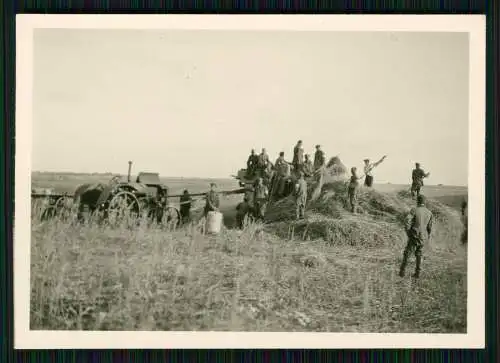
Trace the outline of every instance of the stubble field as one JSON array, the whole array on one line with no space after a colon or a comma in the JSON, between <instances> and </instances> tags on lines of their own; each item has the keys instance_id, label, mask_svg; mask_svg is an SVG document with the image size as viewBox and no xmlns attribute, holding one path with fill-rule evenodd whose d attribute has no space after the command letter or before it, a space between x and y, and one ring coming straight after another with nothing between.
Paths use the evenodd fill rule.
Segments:
<instances>
[{"instance_id":1,"label":"stubble field","mask_svg":"<svg viewBox=\"0 0 500 363\"><path fill-rule=\"evenodd\" d=\"M467 281L467 250L459 241L442 243L433 239L424 249L423 273L420 280L414 282L410 277L400 278L397 273L405 243L385 244L375 247L351 244L341 240L334 243L318 240L302 241L300 237L279 238L272 231L257 225L251 225L243 231L233 230L234 209L242 196L230 196L221 200L226 227L218 237L211 237L201 234L196 225L174 231L157 228L116 229L72 224L68 221L42 222L36 212L32 216L31 262L31 329L67 330L185 330L378 332L464 333L466 329ZM33 173L32 186L71 192L80 184L88 182L108 182L110 175L68 175L44 173ZM425 195L456 208L467 194L466 187L429 187L424 188ZM209 179L165 179L172 195L186 188L193 193L207 191ZM374 186L382 192L390 194L409 187L388 184ZM219 180L220 190L238 189L237 183L230 180ZM201 215L202 202L195 205L195 219ZM414 268L413 256L408 267L408 277Z\"/></svg>"}]
</instances>

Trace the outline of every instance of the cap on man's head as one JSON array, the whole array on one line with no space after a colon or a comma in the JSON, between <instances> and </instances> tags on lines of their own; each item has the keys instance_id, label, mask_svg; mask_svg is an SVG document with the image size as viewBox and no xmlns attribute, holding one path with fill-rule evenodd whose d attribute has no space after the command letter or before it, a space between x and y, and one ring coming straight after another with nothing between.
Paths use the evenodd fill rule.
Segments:
<instances>
[{"instance_id":1,"label":"cap on man's head","mask_svg":"<svg viewBox=\"0 0 500 363\"><path fill-rule=\"evenodd\" d=\"M279 154L280 156L284 156L284 152L282 150Z\"/></svg>"},{"instance_id":2,"label":"cap on man's head","mask_svg":"<svg viewBox=\"0 0 500 363\"><path fill-rule=\"evenodd\" d=\"M420 166L420 163L418 162L415 163L416 166Z\"/></svg>"},{"instance_id":3,"label":"cap on man's head","mask_svg":"<svg viewBox=\"0 0 500 363\"><path fill-rule=\"evenodd\" d=\"M302 143L302 140L298 140L298 143Z\"/></svg>"},{"instance_id":4,"label":"cap on man's head","mask_svg":"<svg viewBox=\"0 0 500 363\"><path fill-rule=\"evenodd\" d=\"M215 182L211 182L210 185L212 187L216 187L217 186Z\"/></svg>"},{"instance_id":5,"label":"cap on man's head","mask_svg":"<svg viewBox=\"0 0 500 363\"><path fill-rule=\"evenodd\" d=\"M420 204L421 205L425 203L425 197L422 195L418 195L417 198L417 204Z\"/></svg>"},{"instance_id":6,"label":"cap on man's head","mask_svg":"<svg viewBox=\"0 0 500 363\"><path fill-rule=\"evenodd\" d=\"M320 148L322 146L318 144L319 145L314 146L317 148Z\"/></svg>"},{"instance_id":7,"label":"cap on man's head","mask_svg":"<svg viewBox=\"0 0 500 363\"><path fill-rule=\"evenodd\" d=\"M363 162L368 162L371 160L367 158L363 160L365 161Z\"/></svg>"}]
</instances>

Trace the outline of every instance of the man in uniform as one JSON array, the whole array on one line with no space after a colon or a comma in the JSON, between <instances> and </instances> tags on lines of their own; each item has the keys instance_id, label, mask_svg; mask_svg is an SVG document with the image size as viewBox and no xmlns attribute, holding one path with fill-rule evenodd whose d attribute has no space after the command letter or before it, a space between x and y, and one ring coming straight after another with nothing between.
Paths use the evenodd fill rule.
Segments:
<instances>
[{"instance_id":1,"label":"man in uniform","mask_svg":"<svg viewBox=\"0 0 500 363\"><path fill-rule=\"evenodd\" d=\"M269 165L269 157L265 148L263 148L261 153L258 157L258 163L257 161L258 169L258 177L262 178L266 176Z\"/></svg>"},{"instance_id":2,"label":"man in uniform","mask_svg":"<svg viewBox=\"0 0 500 363\"><path fill-rule=\"evenodd\" d=\"M244 227L245 218L248 216L251 209L249 201L249 197L245 196L244 201L238 204L236 208L237 211L236 216L236 220L238 228L243 229Z\"/></svg>"},{"instance_id":3,"label":"man in uniform","mask_svg":"<svg viewBox=\"0 0 500 363\"><path fill-rule=\"evenodd\" d=\"M308 154L306 154L305 157L304 163L302 169L305 178L307 178L311 177L314 173L314 167L312 162L310 159Z\"/></svg>"},{"instance_id":4,"label":"man in uniform","mask_svg":"<svg viewBox=\"0 0 500 363\"><path fill-rule=\"evenodd\" d=\"M296 212L296 218L301 219L305 217L305 210L307 199L307 184L304 178L304 173L300 171L299 174L299 178L295 186L295 190Z\"/></svg>"},{"instance_id":5,"label":"man in uniform","mask_svg":"<svg viewBox=\"0 0 500 363\"><path fill-rule=\"evenodd\" d=\"M314 158L314 169L317 170L323 166L324 166L325 162L325 155L323 151L322 152L321 147L320 145L316 145L316 150Z\"/></svg>"},{"instance_id":6,"label":"man in uniform","mask_svg":"<svg viewBox=\"0 0 500 363\"><path fill-rule=\"evenodd\" d=\"M406 230L408 237L408 241L404 251L402 263L400 267L400 277L404 277L406 267L410 253L414 250L416 262L415 272L413 276L415 278L419 278L421 267L423 244L429 240L432 230L433 216L429 209L425 208L425 199L423 195L417 195L417 207L411 210L406 219Z\"/></svg>"},{"instance_id":7,"label":"man in uniform","mask_svg":"<svg viewBox=\"0 0 500 363\"><path fill-rule=\"evenodd\" d=\"M373 179L372 170L385 160L386 156L383 156L380 160L374 163L370 163L370 159L365 159L364 162L364 166L365 180L364 185L367 187L372 187L373 183Z\"/></svg>"},{"instance_id":8,"label":"man in uniform","mask_svg":"<svg viewBox=\"0 0 500 363\"><path fill-rule=\"evenodd\" d=\"M252 148L250 156L248 157L247 164L247 175L250 179L251 178L254 176L255 176L255 172L258 164L258 155L255 154L255 150L253 149Z\"/></svg>"},{"instance_id":9,"label":"man in uniform","mask_svg":"<svg viewBox=\"0 0 500 363\"><path fill-rule=\"evenodd\" d=\"M415 165L415 169L413 169L412 173L412 177L411 194L413 199L416 196L420 195L421 188L424 184L423 179L428 177L431 173L425 173L423 169L421 169L420 164L421 163L416 163Z\"/></svg>"},{"instance_id":10,"label":"man in uniform","mask_svg":"<svg viewBox=\"0 0 500 363\"><path fill-rule=\"evenodd\" d=\"M467 200L462 201L461 211L462 217L463 229L461 239L462 244L466 244L468 240L468 204Z\"/></svg>"},{"instance_id":11,"label":"man in uniform","mask_svg":"<svg viewBox=\"0 0 500 363\"><path fill-rule=\"evenodd\" d=\"M350 180L348 186L348 195L349 201L351 208L351 212L355 214L356 213L357 205L357 197L359 186L359 180L363 177L357 175L357 168L352 166L351 171L351 175Z\"/></svg>"},{"instance_id":12,"label":"man in uniform","mask_svg":"<svg viewBox=\"0 0 500 363\"><path fill-rule=\"evenodd\" d=\"M284 191L285 180L289 173L289 167L288 163L284 158L284 152L280 152L278 158L277 158L274 166L276 171L274 181L272 185L272 189L273 195L280 197Z\"/></svg>"},{"instance_id":13,"label":"man in uniform","mask_svg":"<svg viewBox=\"0 0 500 363\"><path fill-rule=\"evenodd\" d=\"M215 183L210 183L210 190L206 195L206 203L204 211L205 218L208 214L208 212L213 211L218 211L219 209L220 201L219 194L216 190L216 186L217 187Z\"/></svg>"},{"instance_id":14,"label":"man in uniform","mask_svg":"<svg viewBox=\"0 0 500 363\"><path fill-rule=\"evenodd\" d=\"M183 224L188 223L190 223L189 222L191 218L190 213L192 201L192 199L187 189L185 190L184 190L183 194L180 198L180 213L182 221Z\"/></svg>"},{"instance_id":15,"label":"man in uniform","mask_svg":"<svg viewBox=\"0 0 500 363\"><path fill-rule=\"evenodd\" d=\"M254 189L254 198L253 198L255 214L255 218L258 220L264 221L266 210L269 194L267 186L263 184L263 179L259 177L256 182L256 185Z\"/></svg>"},{"instance_id":16,"label":"man in uniform","mask_svg":"<svg viewBox=\"0 0 500 363\"><path fill-rule=\"evenodd\" d=\"M300 171L302 171L303 159L303 155L304 151L302 145L302 140L299 140L294 148L294 154L292 162L294 169L294 173L296 174Z\"/></svg>"}]
</instances>

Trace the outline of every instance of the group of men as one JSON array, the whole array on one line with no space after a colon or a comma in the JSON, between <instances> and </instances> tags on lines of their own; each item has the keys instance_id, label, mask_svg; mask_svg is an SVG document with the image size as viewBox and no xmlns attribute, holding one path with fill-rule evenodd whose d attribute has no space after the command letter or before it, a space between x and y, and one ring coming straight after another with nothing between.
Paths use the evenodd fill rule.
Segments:
<instances>
[{"instance_id":1,"label":"group of men","mask_svg":"<svg viewBox=\"0 0 500 363\"><path fill-rule=\"evenodd\" d=\"M285 153L282 151L274 164L270 160L269 155L264 147L259 155L256 154L254 149L252 149L247 161L247 178L252 179L255 177L260 177L267 181L271 179L273 171L284 176L289 176L293 171L297 176L299 172L303 172L305 177L308 177L313 175L315 171L322 167L325 163L325 155L320 145L316 145L316 151L314 157L314 161L311 160L309 154L304 154L304 150L302 140L299 140L293 150L293 159L291 163L285 160Z\"/></svg>"},{"instance_id":2,"label":"group of men","mask_svg":"<svg viewBox=\"0 0 500 363\"><path fill-rule=\"evenodd\" d=\"M372 187L374 178L372 173L373 169L385 160L387 156L383 156L381 159L374 163L370 163L369 159L364 159L364 174L358 176L356 167L351 167L351 176L348 185L347 192L352 213L356 213L357 207L357 197L359 186L359 182L363 177L365 178L364 183L365 187ZM426 173L421 167L420 163L416 163L415 167L412 171L412 181L410 189L412 199L418 198L421 192L421 189L424 185L424 178L429 177L430 173Z\"/></svg>"},{"instance_id":3,"label":"group of men","mask_svg":"<svg viewBox=\"0 0 500 363\"><path fill-rule=\"evenodd\" d=\"M316 145L316 151L313 163L303 151L302 141L300 139L294 147L293 160L290 164L284 157L284 152L280 152L279 156L275 163L271 164L265 148L258 156L253 149L247 163L247 177L255 177L255 184L245 195L243 202L239 203L236 209L236 223L239 228L244 228L245 221L248 217L256 221L263 221L264 219L270 195L269 185L271 180L277 181L276 193L282 196L285 186L283 181L290 177L293 169L295 176L294 194L296 203L296 219L303 219L307 200L307 185L306 178L311 176L325 165L325 155L320 145ZM404 275L409 256L413 251L416 258L416 264L414 277L418 278L420 274L422 257L422 249L425 241L429 239L432 232L433 216L431 212L425 205L425 198L421 193L421 189L424 184L424 179L431 175L422 169L420 163L416 163L412 173L411 195L416 201L416 205L407 216L405 228L408 236L408 241L404 251L399 273L402 278ZM385 155L379 160L373 163L368 159L364 159L364 175L358 176L356 167L351 168L351 175L348 185L347 192L352 212L356 214L357 204L357 195L361 179L364 177L364 186L370 188L374 185L373 170L385 160ZM205 217L209 211L219 211L220 200L215 183L211 183L210 190L206 196ZM186 190L181 198L181 214L183 221L188 218L191 201L189 194ZM462 216L467 224L467 205L465 201L462 207ZM467 243L467 228L462 237L462 243ZM273 171L275 178L269 175Z\"/></svg>"}]
</instances>

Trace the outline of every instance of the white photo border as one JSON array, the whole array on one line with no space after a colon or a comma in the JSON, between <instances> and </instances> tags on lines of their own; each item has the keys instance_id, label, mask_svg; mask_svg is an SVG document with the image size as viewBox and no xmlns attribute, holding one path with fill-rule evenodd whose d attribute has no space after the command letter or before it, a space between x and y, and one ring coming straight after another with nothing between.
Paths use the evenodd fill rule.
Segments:
<instances>
[{"instance_id":1,"label":"white photo border","mask_svg":"<svg viewBox=\"0 0 500 363\"><path fill-rule=\"evenodd\" d=\"M14 349L103 349L234 348L346 348L485 348L485 145L486 19L484 15L53 15L23 14L16 16L16 119L15 182L14 260ZM38 28L107 29L195 29L316 31L369 32L380 31L403 32L469 32L469 170L468 181L469 227L467 301L467 334L300 333L244 332L186 332L36 331L30 330L30 270L31 170L33 106L33 31Z\"/></svg>"}]
</instances>

